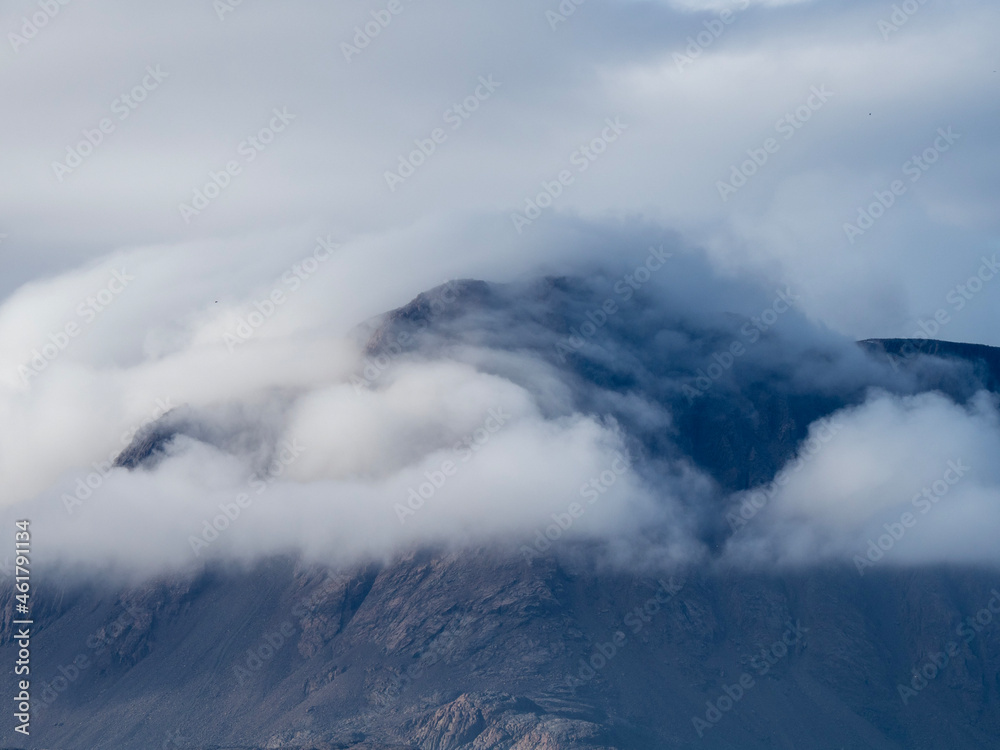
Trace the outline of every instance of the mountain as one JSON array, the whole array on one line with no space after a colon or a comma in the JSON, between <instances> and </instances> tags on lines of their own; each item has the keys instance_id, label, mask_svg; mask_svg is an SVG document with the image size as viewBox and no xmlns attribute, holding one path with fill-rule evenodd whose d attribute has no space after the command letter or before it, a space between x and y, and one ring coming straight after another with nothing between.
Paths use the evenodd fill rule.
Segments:
<instances>
[{"instance_id":1,"label":"mountain","mask_svg":"<svg viewBox=\"0 0 1000 750\"><path fill-rule=\"evenodd\" d=\"M211 563L196 571L124 586L77 571L38 580L35 608L35 715L30 743L5 740L10 747L101 750L163 747L394 750L755 748L910 750L1000 748L1000 591L998 571L968 566L878 567L861 576L849 562L794 568L743 567L720 553L734 531L726 519L726 496L768 482L795 451L815 421L863 401L872 388L905 395L937 391L964 405L980 390L1000 391L1000 349L936 341L870 340L845 350L827 337L778 336L779 328L734 315L692 318L617 301L613 312L601 287L577 278L507 285L454 281L356 329L365 353L353 384L377 390L394 367L413 358L462 360L534 387L540 375L512 366L510 357L528 355L565 384L570 409L615 421L637 465L684 458L713 479L720 491L696 511L696 535L714 555L708 560L639 566L613 563L593 542L547 544L540 536L507 545L427 546L339 570L280 555L245 566ZM225 404L215 410L181 407L140 433L116 462L123 470L145 471L167 455L180 436L241 454L267 455L270 436L247 409ZM0 645L5 663L14 663L13 593L4 590Z\"/></svg>"}]
</instances>

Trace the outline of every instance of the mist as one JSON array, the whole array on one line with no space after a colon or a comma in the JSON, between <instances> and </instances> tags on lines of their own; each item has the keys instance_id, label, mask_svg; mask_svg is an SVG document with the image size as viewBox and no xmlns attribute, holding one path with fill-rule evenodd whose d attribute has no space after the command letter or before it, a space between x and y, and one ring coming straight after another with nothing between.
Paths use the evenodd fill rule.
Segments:
<instances>
[{"instance_id":1,"label":"mist","mask_svg":"<svg viewBox=\"0 0 1000 750\"><path fill-rule=\"evenodd\" d=\"M505 269L505 283L449 282L419 296L400 318L380 314L407 301L429 269L368 300L350 292L354 277L377 275L402 242L396 238L333 246L326 238L233 276L218 258L194 248L140 248L23 288L0 307L4 360L2 460L10 517L28 517L46 532L35 543L43 562L143 576L284 553L339 565L387 559L423 546L501 545L530 559L549 550L596 543L617 566L695 563L713 559L712 531L729 518L730 534L722 558L756 565L848 562L905 509L923 485L933 486L954 460L970 468L890 556L894 564L996 561L997 475L988 459L1000 444L996 398L983 391L963 404L921 383L950 372L959 381L971 377L959 365L932 357L902 371L797 310L798 292L765 278L734 277L673 235L614 224L574 225L549 242L541 267L568 275L540 277L537 255ZM764 382L777 392L853 398L859 403L823 418L837 427L833 438L818 441L812 433L781 472L781 485L748 520L731 521L758 488L735 493L693 454L679 423L700 401L736 397L752 382ZM580 234L623 248L612 263ZM483 250L465 265L490 270ZM82 329L77 336L59 336L72 321Z\"/></svg>"}]
</instances>

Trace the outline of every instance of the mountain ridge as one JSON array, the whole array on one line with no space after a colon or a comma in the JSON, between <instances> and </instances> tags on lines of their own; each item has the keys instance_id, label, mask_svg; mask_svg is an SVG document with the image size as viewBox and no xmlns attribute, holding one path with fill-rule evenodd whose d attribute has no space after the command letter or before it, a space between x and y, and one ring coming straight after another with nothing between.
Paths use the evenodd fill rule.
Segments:
<instances>
[{"instance_id":1,"label":"mountain ridge","mask_svg":"<svg viewBox=\"0 0 1000 750\"><path fill-rule=\"evenodd\" d=\"M290 556L271 557L240 568L213 561L194 571L124 586L79 578L42 581L37 594L35 646L42 687L31 747L144 749L174 740L177 747L320 750L527 750L691 748L1000 748L1000 633L986 626L969 640L957 630L992 603L1000 578L996 570L971 566L880 567L861 577L850 563L777 571L736 569L730 563L660 565L656 570L607 566L587 543L552 546L527 559L513 543L471 547L430 546L338 569ZM640 391L674 417L668 445L658 424L619 412L637 459L682 450L727 490L742 491L769 480L794 451L811 423L864 397L869 369L819 394L800 387L788 358L771 365L748 357L697 400L662 382L690 363L692 372L710 358L697 351L682 362L659 357L624 316L568 356L576 408L601 412L617 403L606 394ZM427 295L377 320L364 356L375 357L405 332L409 343L391 356L386 370L410 356L465 355L476 347L526 347L561 365L554 344L570 333L579 309L592 309L592 292L575 280L542 281L516 309L491 285L454 288L454 302L436 306ZM859 341L860 356L899 355L912 380L875 377L875 388L894 383L902 393L940 388L959 401L996 383L1000 350L959 344L914 343L917 354L906 358L902 340ZM183 406L139 433L115 464L134 472L154 468L179 435L233 451L266 452L267 435L214 429L212 419ZM899 691L953 640L955 656L911 697ZM1 594L0 652L13 653L12 592ZM699 530L704 540L718 547L732 532L716 508ZM482 311L502 315L484 329Z\"/></svg>"}]
</instances>

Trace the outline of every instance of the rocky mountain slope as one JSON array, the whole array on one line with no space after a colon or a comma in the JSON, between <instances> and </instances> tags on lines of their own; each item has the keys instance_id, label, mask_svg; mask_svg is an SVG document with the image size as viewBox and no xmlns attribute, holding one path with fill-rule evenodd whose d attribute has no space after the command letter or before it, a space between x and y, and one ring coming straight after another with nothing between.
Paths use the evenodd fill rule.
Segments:
<instances>
[{"instance_id":1,"label":"rocky mountain slope","mask_svg":"<svg viewBox=\"0 0 1000 750\"><path fill-rule=\"evenodd\" d=\"M516 542L507 547L414 550L395 559L337 571L281 556L246 568L212 565L191 574L126 586L69 573L38 582L34 641L37 713L30 743L4 739L10 747L100 750L162 747L467 750L716 748L873 749L1000 748L1000 616L1000 571L954 567L878 568L861 577L851 565L776 572L741 570L719 564L638 570L609 567L589 545L557 545L527 554ZM358 330L367 344L361 387L379 388L379 373L410 356L475 357L478 350L530 351L566 376L577 410L615 416L641 461L684 453L729 492L766 482L793 453L810 423L846 405L859 403L870 386L908 394L936 388L963 402L981 387L998 390L1000 350L945 342L866 341L852 353L758 337L761 341L715 377L709 367L746 324L732 317L709 321L645 320L642 308L608 315L590 337L580 329L603 298L579 280L551 279L510 288L465 281L434 290ZM255 447L266 439L219 433L195 410L178 410L138 436L117 463L134 471L156 460L178 433L217 444ZM700 536L717 549L732 532L720 508L703 508ZM0 658L13 664L12 593L1 594ZM628 407L627 394L641 393L670 417L664 421ZM817 368L841 374L825 381L814 376Z\"/></svg>"}]
</instances>

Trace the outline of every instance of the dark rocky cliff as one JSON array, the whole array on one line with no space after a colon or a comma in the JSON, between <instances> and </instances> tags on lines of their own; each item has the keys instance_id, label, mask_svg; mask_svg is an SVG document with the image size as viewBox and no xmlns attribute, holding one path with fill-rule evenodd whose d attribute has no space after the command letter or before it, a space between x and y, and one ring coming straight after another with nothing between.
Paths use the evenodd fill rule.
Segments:
<instances>
[{"instance_id":1,"label":"dark rocky cliff","mask_svg":"<svg viewBox=\"0 0 1000 750\"><path fill-rule=\"evenodd\" d=\"M391 561L335 571L279 557L242 570L211 566L194 574L127 588L51 579L38 582L36 669L48 684L29 747L96 750L164 747L470 750L712 748L877 749L1000 748L1000 617L971 631L966 620L1000 601L1000 572L965 568L878 569L861 578L852 566L767 574L709 565L638 573L610 570L594 562L585 547L556 548L527 560L512 548L418 550ZM611 319L581 347L559 348L593 304L593 292L578 282L555 279L517 290L517 305L507 291L476 282L454 285L443 303L437 289L365 328L370 358L455 352L464 346L530 350L569 374L579 410L613 414L629 434L635 454L650 459L672 451L687 454L726 490L742 490L771 478L817 418L861 400L870 385L906 393L938 388L963 401L979 387L998 388L1000 350L941 342L919 344L915 354L901 341L862 342L834 384L810 388L798 371L830 353L798 351L788 360L751 355L695 395L685 389L733 332L675 323L670 336L630 314ZM123 453L118 465L134 469L152 460L178 435L228 444L235 436L210 432L195 411L165 416ZM608 394L642 392L671 416L667 427L616 407ZM704 539L720 544L730 532L717 511L705 510ZM2 657L11 661L11 594L3 593ZM916 673L919 690L901 695ZM950 650L946 665L926 665ZM898 354L898 371L882 359Z\"/></svg>"}]
</instances>

